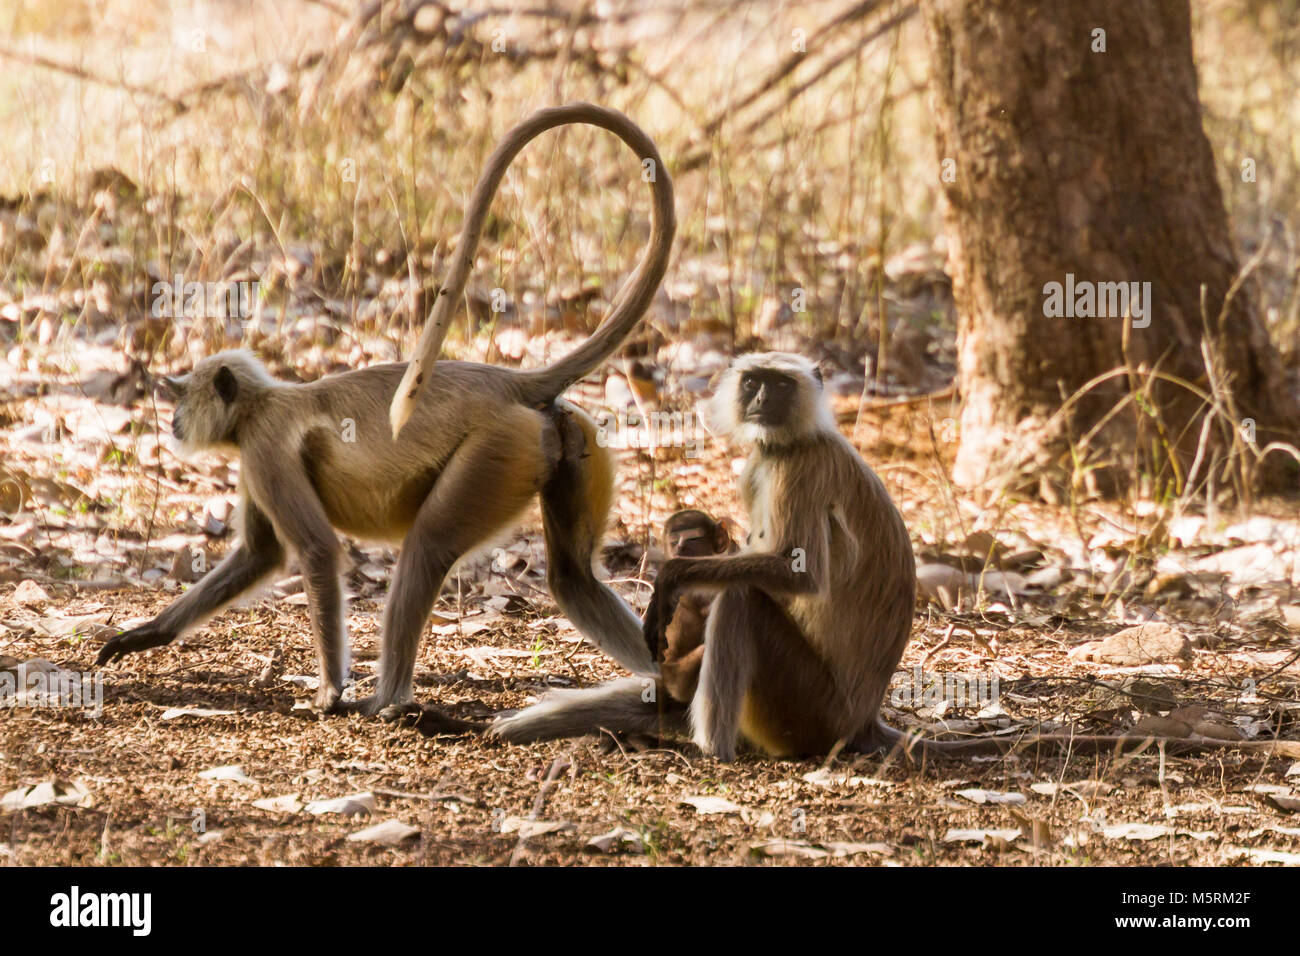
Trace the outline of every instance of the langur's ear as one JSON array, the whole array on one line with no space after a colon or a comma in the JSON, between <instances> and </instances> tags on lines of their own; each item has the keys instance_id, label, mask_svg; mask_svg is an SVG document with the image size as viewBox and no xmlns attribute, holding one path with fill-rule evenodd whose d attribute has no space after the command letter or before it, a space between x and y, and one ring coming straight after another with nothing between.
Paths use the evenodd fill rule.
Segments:
<instances>
[{"instance_id":1,"label":"langur's ear","mask_svg":"<svg viewBox=\"0 0 1300 956\"><path fill-rule=\"evenodd\" d=\"M730 550L733 543L734 532L735 528L734 523L729 517L724 515L716 519L713 549L715 554L725 554Z\"/></svg>"},{"instance_id":2,"label":"langur's ear","mask_svg":"<svg viewBox=\"0 0 1300 956\"><path fill-rule=\"evenodd\" d=\"M225 404L230 405L236 398L238 391L238 383L233 373L228 367L223 365L216 373L213 380L214 388Z\"/></svg>"},{"instance_id":3,"label":"langur's ear","mask_svg":"<svg viewBox=\"0 0 1300 956\"><path fill-rule=\"evenodd\" d=\"M824 380L822 371L820 366L813 366L813 375L819 387L824 386Z\"/></svg>"}]
</instances>

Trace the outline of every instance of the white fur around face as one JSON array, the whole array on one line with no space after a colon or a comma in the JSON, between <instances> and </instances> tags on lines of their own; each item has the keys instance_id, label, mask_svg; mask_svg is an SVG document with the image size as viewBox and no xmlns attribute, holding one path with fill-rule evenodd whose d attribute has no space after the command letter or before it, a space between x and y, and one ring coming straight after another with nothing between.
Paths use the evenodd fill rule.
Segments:
<instances>
[{"instance_id":1,"label":"white fur around face","mask_svg":"<svg viewBox=\"0 0 1300 956\"><path fill-rule=\"evenodd\" d=\"M711 434L726 438L734 444L743 446L785 444L819 431L835 432L835 425L818 376L816 365L802 356L793 353L767 352L739 356L722 375L713 395L700 405L700 418ZM742 373L759 369L778 371L791 376L799 383L797 402L789 424L775 428L741 420L739 390Z\"/></svg>"}]
</instances>

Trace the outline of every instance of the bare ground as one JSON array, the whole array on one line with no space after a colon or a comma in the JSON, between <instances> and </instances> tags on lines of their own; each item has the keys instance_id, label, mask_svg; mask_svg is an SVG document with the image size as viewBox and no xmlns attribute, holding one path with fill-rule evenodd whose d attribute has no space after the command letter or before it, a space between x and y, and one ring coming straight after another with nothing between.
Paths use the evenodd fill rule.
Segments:
<instances>
[{"instance_id":1,"label":"bare ground","mask_svg":"<svg viewBox=\"0 0 1300 956\"><path fill-rule=\"evenodd\" d=\"M0 792L38 805L0 811L0 861L11 864L803 864L1220 864L1300 861L1300 763L1225 752L1164 760L1154 745L1137 756L1036 754L915 766L903 759L840 755L828 761L778 761L747 754L730 766L649 740L597 738L516 748L473 737L427 739L404 727L307 711L315 668L300 586L291 575L252 603L225 612L178 643L104 669L102 715L21 704L0 710ZM1024 588L1020 598L920 604L902 680L923 661L927 673L996 675L1001 695L992 709L887 708L889 720L938 732L1021 734L1040 724L1106 734L1189 706L1231 735L1297 737L1298 640L1288 624L1289 590L1204 585L1203 572ZM164 453L152 469L96 467L103 449L81 462L70 439L57 451L22 441L40 401L10 407L8 471L22 475L36 497L4 527L0 602L0 653L15 662L39 658L88 674L101 639L130 620L154 614L178 592L186 541L216 556L230 544L228 528L201 530L207 500L232 492L232 473L223 461L181 468ZM543 586L544 559L533 523L495 556L472 562L447 587L418 659L417 694L469 719L520 706L548 686L590 685L617 672L558 615ZM618 587L636 602L653 570L641 564L647 520L686 504L737 515L728 456L715 449L696 462L625 453L620 503L605 560ZM860 442L902 501L922 561L962 551L923 472L930 413L903 408L859 421ZM1187 659L1128 668L1072 658L1067 651L1152 613L1175 623L1191 641ZM352 549L349 620L358 683L371 679L391 552ZM1071 564L1057 549L1072 530L1060 513L1015 502L996 513L965 507L971 526L1014 543L1029 535L1046 544L1032 564ZM311 814L302 804L359 793L369 793L369 815ZM391 846L348 838L385 819L402 821L412 833ZM151 516L120 520L101 505L152 502ZM1094 507L1080 519L1102 530L1121 526ZM57 505L68 487L80 488L87 507ZM241 779L212 779L203 772L234 765ZM26 788L55 782L51 803ZM170 716L170 707L230 713Z\"/></svg>"},{"instance_id":2,"label":"bare ground","mask_svg":"<svg viewBox=\"0 0 1300 956\"><path fill-rule=\"evenodd\" d=\"M923 768L861 756L832 764L871 781L825 786L803 779L821 765L744 756L732 766L701 758L688 750L644 749L591 739L516 748L474 739L427 739L409 730L353 718L321 718L298 708L310 695L279 679L258 687L267 659L282 647L284 673L312 673L305 611L266 604L228 614L202 635L115 668L107 675L103 717L92 719L62 710L15 707L0 722L4 788L48 780L77 780L92 794L92 807L44 806L4 816L4 858L13 864L405 864L744 863L764 860L760 846L789 841L781 862L935 864L1221 864L1234 861L1235 846L1300 852L1300 820L1271 807L1249 784L1286 784L1290 761L1224 754L1161 761L1157 755L946 762ZM547 680L524 657L467 667L464 648L527 646L537 632L515 623L466 638L453 636L425 644L419 692L465 717L520 704ZM375 820L397 818L420 832L397 846L375 846L347 839L371 820L257 809L252 801L296 793L303 802L366 791L376 794ZM585 682L612 672L596 655L561 644L562 653L545 657L547 673ZM1036 851L1029 839L944 842L950 829L1018 829L1026 819L1046 824ZM1177 832L1152 839L1106 838L1084 817L1109 823L1157 823ZM955 792L973 788L1027 795L1020 806L976 805ZM1039 796L1029 784L1102 780L1113 789ZM639 840L607 855L584 844L619 827ZM721 796L739 809L702 815L683 796ZM516 819L531 817L563 827L521 841ZM145 614L157 605L139 595L117 593L98 597ZM200 772L233 763L243 768L247 782L207 780ZM170 706L230 710L228 715L162 719ZM50 655L48 643L10 643L7 653ZM87 667L92 648L81 648L72 658ZM367 600L354 613L372 615L379 607ZM553 788L541 794L547 773L559 775ZM373 656L373 641L363 640L360 654ZM194 831L199 810L208 838ZM914 644L908 663L920 660L921 648Z\"/></svg>"}]
</instances>

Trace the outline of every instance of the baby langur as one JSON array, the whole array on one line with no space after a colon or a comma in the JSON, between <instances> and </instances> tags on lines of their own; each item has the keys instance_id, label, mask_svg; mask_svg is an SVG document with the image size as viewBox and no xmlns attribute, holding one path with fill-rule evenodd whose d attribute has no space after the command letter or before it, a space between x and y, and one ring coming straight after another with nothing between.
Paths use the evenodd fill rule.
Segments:
<instances>
[{"instance_id":1,"label":"baby langur","mask_svg":"<svg viewBox=\"0 0 1300 956\"><path fill-rule=\"evenodd\" d=\"M660 663L661 687L671 700L684 705L688 704L694 695L704 654L704 634L712 599L704 595L684 593L679 600L672 618L665 631L665 645ZM692 558L732 553L737 549L724 521L716 520L700 510L687 509L676 512L667 519L664 528L666 550L670 558ZM652 656L659 657L658 649L651 647Z\"/></svg>"},{"instance_id":2,"label":"baby langur","mask_svg":"<svg viewBox=\"0 0 1300 956\"><path fill-rule=\"evenodd\" d=\"M396 438L388 416L407 366L400 364L377 366L302 384L276 382L249 352L226 352L207 359L171 383L178 396L172 431L186 449L227 448L240 452L240 544L227 558L155 619L106 642L99 663L170 642L261 581L293 551L301 564L320 671L316 707L324 711L344 709L394 718L414 711L412 679L420 635L448 571L468 552L509 528L536 494L541 496L550 588L561 609L583 633L635 674L654 672L636 614L593 573L594 552L602 536L613 492L613 465L591 418L559 395L616 351L644 313L666 270L675 228L672 184L652 140L623 114L584 103L539 111L510 133L490 159L471 204L456 256L471 262L493 190L522 145L547 128L585 122L615 132L654 171L649 246L603 322L585 343L552 365L528 372L462 361L426 365ZM334 529L359 537L403 542L384 613L377 689L372 697L346 706L340 699L348 666L339 583L340 548ZM464 289L464 273L457 269L443 294L458 301Z\"/></svg>"}]
</instances>

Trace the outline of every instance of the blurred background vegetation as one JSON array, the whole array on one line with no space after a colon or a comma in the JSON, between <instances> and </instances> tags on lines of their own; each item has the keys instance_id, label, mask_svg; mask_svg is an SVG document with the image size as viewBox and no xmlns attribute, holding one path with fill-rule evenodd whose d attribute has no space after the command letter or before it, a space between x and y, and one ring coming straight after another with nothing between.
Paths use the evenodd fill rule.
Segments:
<instances>
[{"instance_id":1,"label":"blurred background vegetation","mask_svg":"<svg viewBox=\"0 0 1300 956\"><path fill-rule=\"evenodd\" d=\"M661 333L705 329L737 344L806 345L856 378L874 358L881 313L896 330L890 371L870 388L933 386L951 374L953 319L946 281L922 28L909 3L560 0L510 12L491 3L200 2L0 0L0 273L1 341L71 342L90 335L177 362L238 341L274 355L295 340L291 366L311 376L334 366L406 355L484 158L506 128L536 107L581 98L612 105L634 116L658 142L679 187L679 243L663 301L650 317ZM545 332L589 328L633 261L646 229L646 197L635 166L611 136L571 129L536 144L512 170L495 208L470 297L471 314L494 334L448 343L453 354L511 362L551 350ZM1195 43L1206 121L1239 244L1247 256L1275 229L1268 258L1257 274L1259 301L1278 344L1293 364L1300 321L1300 1L1196 0ZM161 329L148 321L151 286L179 274L189 281L259 280L262 309L247 328ZM498 315L485 306L492 288L505 289L510 308ZM792 314L787 304L794 288L806 290L808 310ZM1256 182L1242 182L1241 163L1256 159Z\"/></svg>"}]
</instances>

